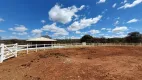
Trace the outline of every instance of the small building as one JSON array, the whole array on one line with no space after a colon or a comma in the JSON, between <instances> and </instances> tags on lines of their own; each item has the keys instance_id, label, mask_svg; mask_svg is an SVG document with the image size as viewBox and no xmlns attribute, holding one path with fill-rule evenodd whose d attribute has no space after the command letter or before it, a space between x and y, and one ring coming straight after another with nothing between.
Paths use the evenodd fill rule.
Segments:
<instances>
[{"instance_id":1,"label":"small building","mask_svg":"<svg viewBox=\"0 0 142 80\"><path fill-rule=\"evenodd\" d=\"M50 37L43 36L41 37L28 39L27 42L30 44L52 44L56 42L56 40L50 38Z\"/></svg>"}]
</instances>

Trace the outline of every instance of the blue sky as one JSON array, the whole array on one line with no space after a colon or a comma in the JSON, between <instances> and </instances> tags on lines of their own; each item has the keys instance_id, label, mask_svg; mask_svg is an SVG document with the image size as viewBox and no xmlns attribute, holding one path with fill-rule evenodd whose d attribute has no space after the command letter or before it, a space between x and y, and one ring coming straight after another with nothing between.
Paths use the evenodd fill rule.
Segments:
<instances>
[{"instance_id":1,"label":"blue sky","mask_svg":"<svg viewBox=\"0 0 142 80\"><path fill-rule=\"evenodd\" d=\"M43 35L48 35L55 39L58 38L70 38L74 39L75 38L79 38L86 34L89 34L95 37L101 37L103 36L107 38L110 37L125 37L129 32L136 31L142 32L142 0L49 0L1 0L0 3L0 36L4 39L13 39L11 38L26 39L36 37Z\"/></svg>"}]
</instances>

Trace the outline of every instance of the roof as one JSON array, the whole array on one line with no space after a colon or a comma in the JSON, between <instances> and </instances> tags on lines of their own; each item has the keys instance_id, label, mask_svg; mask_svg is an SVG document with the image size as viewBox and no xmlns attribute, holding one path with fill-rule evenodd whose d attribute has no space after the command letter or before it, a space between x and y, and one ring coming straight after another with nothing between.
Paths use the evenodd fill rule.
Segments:
<instances>
[{"instance_id":1,"label":"roof","mask_svg":"<svg viewBox=\"0 0 142 80\"><path fill-rule=\"evenodd\" d=\"M43 37L38 37L40 38L33 38L26 40L29 41L56 41L56 40Z\"/></svg>"}]
</instances>

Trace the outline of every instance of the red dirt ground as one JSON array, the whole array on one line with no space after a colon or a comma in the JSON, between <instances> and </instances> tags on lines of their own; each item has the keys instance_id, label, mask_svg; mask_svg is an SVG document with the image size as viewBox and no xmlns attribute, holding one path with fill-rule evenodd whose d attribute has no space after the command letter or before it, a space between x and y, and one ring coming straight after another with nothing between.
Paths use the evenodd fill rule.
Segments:
<instances>
[{"instance_id":1,"label":"red dirt ground","mask_svg":"<svg viewBox=\"0 0 142 80\"><path fill-rule=\"evenodd\" d=\"M1 64L0 65L0 80L142 80L142 47L88 47L84 48L79 48L61 49L57 49L47 50L45 51L41 50L36 53L36 52L32 51L28 52L31 54L26 54L26 52L21 52L19 56L17 58L13 58L5 61Z\"/></svg>"}]
</instances>

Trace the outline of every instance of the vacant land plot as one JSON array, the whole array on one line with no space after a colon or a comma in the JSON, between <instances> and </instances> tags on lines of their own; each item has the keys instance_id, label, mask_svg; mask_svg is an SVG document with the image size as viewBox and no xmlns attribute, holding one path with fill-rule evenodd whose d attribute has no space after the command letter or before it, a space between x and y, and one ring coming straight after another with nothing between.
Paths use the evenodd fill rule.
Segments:
<instances>
[{"instance_id":1,"label":"vacant land plot","mask_svg":"<svg viewBox=\"0 0 142 80\"><path fill-rule=\"evenodd\" d=\"M142 80L142 47L88 47L84 48L78 48L64 49L60 49L44 50L46 51L41 50L36 53L36 52L32 51L28 52L31 53L27 55L26 52L21 52L19 56L17 58L13 58L4 62L5 63L0 64L0 80Z\"/></svg>"}]
</instances>

